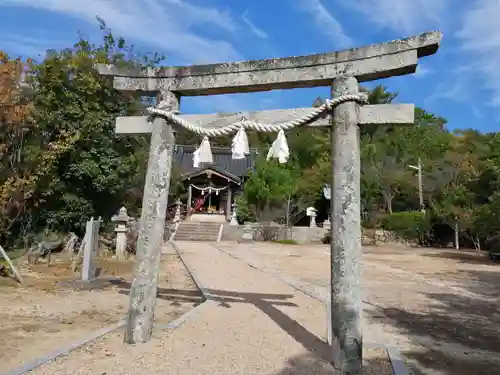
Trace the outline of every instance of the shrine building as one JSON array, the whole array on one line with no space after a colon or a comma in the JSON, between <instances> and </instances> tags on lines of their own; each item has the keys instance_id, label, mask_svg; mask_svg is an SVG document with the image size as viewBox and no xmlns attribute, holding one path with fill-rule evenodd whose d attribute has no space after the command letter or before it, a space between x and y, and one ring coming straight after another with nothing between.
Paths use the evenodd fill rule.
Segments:
<instances>
[{"instance_id":1,"label":"shrine building","mask_svg":"<svg viewBox=\"0 0 500 375\"><path fill-rule=\"evenodd\" d=\"M254 163L258 153L256 149L251 149L249 154L243 159L232 159L231 147L212 147L213 163L201 163L198 168L193 166L193 153L198 146L191 145L176 145L173 162L181 174L181 181L188 193L188 215L190 220L207 222L208 221L222 222L231 220L232 206L235 196L241 193L244 183L248 177L249 172L253 169Z\"/></svg>"}]
</instances>

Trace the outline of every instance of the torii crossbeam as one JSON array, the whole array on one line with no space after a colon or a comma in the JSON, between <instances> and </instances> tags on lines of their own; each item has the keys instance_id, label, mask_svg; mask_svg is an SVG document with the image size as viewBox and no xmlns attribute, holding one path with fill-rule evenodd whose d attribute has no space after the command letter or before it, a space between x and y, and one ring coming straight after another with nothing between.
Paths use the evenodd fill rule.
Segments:
<instances>
[{"instance_id":1,"label":"torii crossbeam","mask_svg":"<svg viewBox=\"0 0 500 375\"><path fill-rule=\"evenodd\" d=\"M194 96L263 91L304 87L331 86L332 98L358 94L360 82L414 73L419 59L437 52L442 36L440 32L429 32L417 36L338 52L306 56L217 64L130 70L121 70L114 66L102 65L98 67L100 74L114 76L114 87L119 90L136 92L143 95L161 95L160 108L169 111L179 111L180 96ZM413 104L362 106L352 100L335 106L332 116L319 117L310 122L308 126L333 126L332 150L331 251L331 299L329 317L329 340L332 346L332 362L345 373L354 374L360 370L362 363L362 351L360 277L361 256L360 169L359 124L414 124ZM165 221L173 148L175 144L174 124L160 116L151 119L140 117L118 117L116 126L117 134L152 134L137 247L137 264L130 294L130 303L125 341L131 343L148 341L152 333L157 286L158 270ZM305 113L311 109L297 109L251 112L243 114L247 119L269 124L280 123ZM184 119L203 127L219 127L241 120L242 113L206 115L180 115Z\"/></svg>"},{"instance_id":2,"label":"torii crossbeam","mask_svg":"<svg viewBox=\"0 0 500 375\"><path fill-rule=\"evenodd\" d=\"M303 116L311 111L314 108L298 108L294 109L269 110L231 113L224 113L193 115L180 115L180 117L190 122L201 126L213 128L219 128L239 121L242 117L252 121L269 124L278 124ZM366 105L360 108L359 121L359 125L393 124L398 125L409 125L413 124L414 114L414 104L390 104L388 105ZM120 134L135 135L148 134L152 132L152 117L148 116L127 116L123 117L118 117L116 121L116 133ZM331 116L324 116L310 122L307 126L314 127L322 127L331 126Z\"/></svg>"}]
</instances>

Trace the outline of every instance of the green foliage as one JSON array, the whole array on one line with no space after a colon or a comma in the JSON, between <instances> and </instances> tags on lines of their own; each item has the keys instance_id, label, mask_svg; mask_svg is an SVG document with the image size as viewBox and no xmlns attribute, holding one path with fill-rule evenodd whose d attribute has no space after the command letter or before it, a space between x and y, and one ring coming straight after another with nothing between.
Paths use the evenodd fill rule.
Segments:
<instances>
[{"instance_id":1,"label":"green foliage","mask_svg":"<svg viewBox=\"0 0 500 375\"><path fill-rule=\"evenodd\" d=\"M286 239L282 240L273 240L272 242L280 244L289 245L296 245L298 244L297 241L296 241L292 239Z\"/></svg>"},{"instance_id":2,"label":"green foliage","mask_svg":"<svg viewBox=\"0 0 500 375\"><path fill-rule=\"evenodd\" d=\"M489 199L488 203L479 206L474 213L473 222L475 231L483 238L486 244L496 248L498 250L500 243L500 192L497 192Z\"/></svg>"},{"instance_id":3,"label":"green foliage","mask_svg":"<svg viewBox=\"0 0 500 375\"><path fill-rule=\"evenodd\" d=\"M141 108L141 103L114 90L110 82L98 74L94 67L98 63L113 63L131 66L139 64L138 59L126 45L123 39L115 39L102 22L103 44L99 46L92 45L82 38L70 49L50 52L47 58L33 69L34 90L33 94L34 118L38 132L44 137L37 137L35 143L47 142L65 132L78 137L71 149L59 156L57 167L48 184L39 188L38 197L43 204L37 210L40 225L62 230L81 230L85 220L91 216L100 216L107 219L122 205L127 201L128 190L142 181L144 168L146 164L145 153L138 150L146 146L145 140L121 137L114 134L114 123L117 116L136 114Z\"/></svg>"},{"instance_id":4,"label":"green foliage","mask_svg":"<svg viewBox=\"0 0 500 375\"><path fill-rule=\"evenodd\" d=\"M412 241L417 241L422 244L428 235L431 228L429 217L428 215L419 211L408 211L406 212L396 212L386 216L381 223L383 229L393 232L399 237L405 240Z\"/></svg>"},{"instance_id":5,"label":"green foliage","mask_svg":"<svg viewBox=\"0 0 500 375\"><path fill-rule=\"evenodd\" d=\"M33 238L32 233L41 231L45 228L65 232L69 230L81 233L85 222L91 216L109 219L121 205L127 205L132 214L141 201L140 194L132 194L133 190L143 184L148 148L148 142L143 138L117 136L114 132L115 117L119 116L139 114L143 106L139 99L127 97L113 89L112 82L98 74L94 66L98 63L112 63L121 66L139 66L154 65L161 61L161 56L136 56L123 39L114 37L103 22L99 20L103 36L102 45L92 45L81 36L73 47L57 51L51 49L43 61L30 63L29 92L22 97L29 100L30 111L17 153L18 165L7 175L2 167L0 199L1 212L14 218L8 227L0 224L0 237L11 239L13 234ZM13 198L16 200L16 211L11 215Z\"/></svg>"},{"instance_id":6,"label":"green foliage","mask_svg":"<svg viewBox=\"0 0 500 375\"><path fill-rule=\"evenodd\" d=\"M288 164L280 164L274 160L267 161L263 158L259 158L256 162L254 170L249 175L248 179L245 184L243 194L241 198L238 202L238 212L245 212L260 221L273 221L277 219L282 219L286 213L286 203L296 192L297 186L294 172Z\"/></svg>"},{"instance_id":7,"label":"green foliage","mask_svg":"<svg viewBox=\"0 0 500 375\"><path fill-rule=\"evenodd\" d=\"M237 219L239 223L251 222L255 222L257 220L256 219L252 213L251 208L248 202L245 197L241 196L237 196L235 199L237 216Z\"/></svg>"},{"instance_id":8,"label":"green foliage","mask_svg":"<svg viewBox=\"0 0 500 375\"><path fill-rule=\"evenodd\" d=\"M19 238L30 239L47 228L56 232L81 231L86 218L102 216L105 221L122 205L126 205L130 214L138 217L147 162L149 140L142 137L125 137L114 134L115 117L143 113L146 101L128 96L114 90L109 79L100 76L94 68L96 63L109 63L130 67L156 66L164 58L157 54L137 55L122 38L115 38L99 18L104 41L99 45L92 45L82 37L70 48L50 52L42 62L28 61L31 73L22 89L16 88L20 73L20 63L0 53L0 68L8 72L10 79L0 90L0 127L0 242L13 241ZM371 228L382 226L406 239L439 243L449 242L445 232L457 230L460 238L470 241L464 245L498 247L500 240L500 133L483 134L471 129L448 132L445 119L417 107L414 127L392 126L361 127L361 200L364 225ZM331 131L326 128L302 128L286 132L292 156L286 165L260 158L246 181L243 195L237 198L238 221L272 221L293 223L308 206L313 205L325 214L329 204L322 196L323 185L331 183ZM370 104L391 103L398 96L381 85L368 91ZM273 134L249 132L250 145L261 149L264 156L274 138ZM416 172L407 166L422 164L423 194L427 215L420 214ZM185 191L179 181L180 171L173 170L170 193L185 199ZM177 135L178 144L199 144L199 136L181 130ZM232 135L211 139L213 145L230 145ZM313 104L318 107L325 101L317 97Z\"/></svg>"}]
</instances>

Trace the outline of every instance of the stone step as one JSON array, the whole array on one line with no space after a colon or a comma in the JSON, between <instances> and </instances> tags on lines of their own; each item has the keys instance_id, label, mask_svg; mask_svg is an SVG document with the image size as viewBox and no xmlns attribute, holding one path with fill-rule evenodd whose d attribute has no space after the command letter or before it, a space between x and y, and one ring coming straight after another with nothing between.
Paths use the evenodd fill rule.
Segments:
<instances>
[{"instance_id":1,"label":"stone step","mask_svg":"<svg viewBox=\"0 0 500 375\"><path fill-rule=\"evenodd\" d=\"M195 226L202 227L200 226L207 227L218 227L223 223L217 222L208 222L192 221L186 220L188 221L183 221L179 224L182 226L189 226L193 227Z\"/></svg>"},{"instance_id":2,"label":"stone step","mask_svg":"<svg viewBox=\"0 0 500 375\"><path fill-rule=\"evenodd\" d=\"M180 226L180 227L177 228L177 232L185 232L202 233L207 232L211 233L220 231L219 230L219 226L218 228L189 228Z\"/></svg>"},{"instance_id":3,"label":"stone step","mask_svg":"<svg viewBox=\"0 0 500 375\"><path fill-rule=\"evenodd\" d=\"M177 231L184 232L218 232L219 230L219 228L192 228L181 227L177 228Z\"/></svg>"},{"instance_id":4,"label":"stone step","mask_svg":"<svg viewBox=\"0 0 500 375\"><path fill-rule=\"evenodd\" d=\"M178 226L181 227L194 229L199 228L205 228L214 229L219 228L221 224L213 225L207 225L205 226L203 225L182 223Z\"/></svg>"},{"instance_id":5,"label":"stone step","mask_svg":"<svg viewBox=\"0 0 500 375\"><path fill-rule=\"evenodd\" d=\"M197 237L191 236L193 237L188 236L184 237L185 236L181 236L177 237L176 235L175 240L178 241L198 241L209 242L213 242L217 241L217 237Z\"/></svg>"},{"instance_id":6,"label":"stone step","mask_svg":"<svg viewBox=\"0 0 500 375\"><path fill-rule=\"evenodd\" d=\"M220 227L220 225L219 225L215 227L211 227L195 226L186 225L180 224L182 225L179 225L178 229L192 230L196 231L197 230L218 230Z\"/></svg>"},{"instance_id":7,"label":"stone step","mask_svg":"<svg viewBox=\"0 0 500 375\"><path fill-rule=\"evenodd\" d=\"M176 235L174 239L174 240L179 241L187 241L191 240L196 241L215 241L217 240L217 236L216 235L208 236L198 236L188 235L184 235L180 234L182 235Z\"/></svg>"},{"instance_id":8,"label":"stone step","mask_svg":"<svg viewBox=\"0 0 500 375\"><path fill-rule=\"evenodd\" d=\"M216 241L218 237L220 229L221 223L207 222L195 222L185 221L180 223L179 227L178 227L173 240L182 241Z\"/></svg>"},{"instance_id":9,"label":"stone step","mask_svg":"<svg viewBox=\"0 0 500 375\"><path fill-rule=\"evenodd\" d=\"M176 232L177 237L178 236L182 235L191 236L217 236L219 232L201 232L183 231L180 231Z\"/></svg>"}]
</instances>

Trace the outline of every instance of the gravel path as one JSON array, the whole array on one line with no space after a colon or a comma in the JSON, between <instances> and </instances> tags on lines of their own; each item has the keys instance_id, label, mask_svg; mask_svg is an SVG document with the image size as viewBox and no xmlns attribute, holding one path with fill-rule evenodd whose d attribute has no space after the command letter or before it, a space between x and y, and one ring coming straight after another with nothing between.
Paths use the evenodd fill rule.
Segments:
<instances>
[{"instance_id":1,"label":"gravel path","mask_svg":"<svg viewBox=\"0 0 500 375\"><path fill-rule=\"evenodd\" d=\"M198 375L227 374L262 374L269 375L302 374L339 374L325 359L329 358L329 350L323 341L326 335L326 312L323 304L299 292L272 276L254 269L207 244L185 242L177 244L197 278L210 293L210 300L199 307L199 311L180 327L171 331L156 332L152 340L145 344L130 346L122 344L122 335L112 334L64 357L43 366L33 371L32 375L127 374L194 374ZM392 373L384 350L366 349L364 355L365 364L362 374L388 375ZM182 291L178 291L179 298L188 297L189 293L184 296Z\"/></svg>"},{"instance_id":2,"label":"gravel path","mask_svg":"<svg viewBox=\"0 0 500 375\"><path fill-rule=\"evenodd\" d=\"M53 286L54 290L48 292L31 287L0 288L0 332L2 339L0 343L0 374L6 373L87 337L103 328L114 325L125 317L128 304L129 283L132 279L132 275L125 275L124 282L113 286L108 286L102 290L75 290ZM199 293L177 255L163 255L160 273L160 281L159 296L156 308L157 324L165 325L178 317L201 301ZM186 297L181 299L170 293L174 290L186 290ZM115 336L120 347L123 336L121 332ZM107 358L112 351L99 353ZM90 351L88 347L83 350L83 353Z\"/></svg>"},{"instance_id":3,"label":"gravel path","mask_svg":"<svg viewBox=\"0 0 500 375\"><path fill-rule=\"evenodd\" d=\"M363 258L362 295L364 302L364 340L379 342L398 347L406 358L411 374L462 375L495 375L500 373L500 300L493 290L498 288L500 273L496 265L483 264L478 260L466 263L450 258L447 252L410 249L365 248ZM305 288L320 298L327 298L329 285L329 250L327 246L287 246L267 243L239 244L222 243L217 245L221 249L278 277L285 278Z\"/></svg>"}]
</instances>

